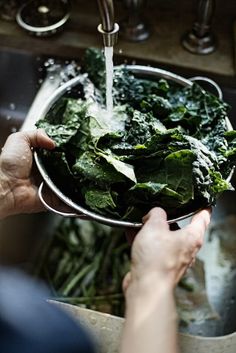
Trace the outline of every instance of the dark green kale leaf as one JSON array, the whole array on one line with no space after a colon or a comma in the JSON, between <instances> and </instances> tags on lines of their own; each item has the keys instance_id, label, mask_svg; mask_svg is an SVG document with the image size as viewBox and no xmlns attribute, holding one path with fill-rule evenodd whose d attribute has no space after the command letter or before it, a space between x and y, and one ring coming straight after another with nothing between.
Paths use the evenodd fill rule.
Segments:
<instances>
[{"instance_id":1,"label":"dark green kale leaf","mask_svg":"<svg viewBox=\"0 0 236 353\"><path fill-rule=\"evenodd\" d=\"M133 165L128 164L124 162L120 161L119 157L116 156L109 151L105 151L105 153L100 152L96 152L97 155L100 156L106 160L109 164L113 166L115 170L123 175L130 180L135 183L137 181L136 178Z\"/></svg>"},{"instance_id":2,"label":"dark green kale leaf","mask_svg":"<svg viewBox=\"0 0 236 353\"><path fill-rule=\"evenodd\" d=\"M105 59L103 54L102 51L95 48L88 48L85 53L84 60L83 58L83 63L84 71L89 74L88 75L90 79L95 85L98 88L105 85Z\"/></svg>"},{"instance_id":3,"label":"dark green kale leaf","mask_svg":"<svg viewBox=\"0 0 236 353\"><path fill-rule=\"evenodd\" d=\"M153 94L151 94L146 96L144 100L141 101L140 106L141 111L145 113L150 112L152 112L154 116L162 120L166 118L172 112L172 108L168 100L160 96Z\"/></svg>"},{"instance_id":4,"label":"dark green kale leaf","mask_svg":"<svg viewBox=\"0 0 236 353\"><path fill-rule=\"evenodd\" d=\"M127 104L136 109L140 109L143 101L147 101L147 97L152 96L157 96L166 97L167 93L169 89L169 86L166 80L160 79L158 82L154 81L150 81L138 78L134 75L130 73L126 66L121 66L114 71L114 77L113 98L115 104Z\"/></svg>"},{"instance_id":5,"label":"dark green kale leaf","mask_svg":"<svg viewBox=\"0 0 236 353\"><path fill-rule=\"evenodd\" d=\"M224 191L232 189L230 183L226 182L223 177L220 171L218 164L218 160L217 155L209 150L198 140L190 136L186 137L190 144L192 150L197 158L193 163L193 173L194 177L193 180L195 189L196 199L198 197L202 199L209 205L214 204L216 200L216 196Z\"/></svg>"},{"instance_id":6,"label":"dark green kale leaf","mask_svg":"<svg viewBox=\"0 0 236 353\"><path fill-rule=\"evenodd\" d=\"M224 133L224 136L228 144L227 148L221 149L221 151L224 155L225 157L229 159L231 165L232 161L234 164L236 161L236 131L234 130L230 131L228 131Z\"/></svg>"},{"instance_id":7,"label":"dark green kale leaf","mask_svg":"<svg viewBox=\"0 0 236 353\"><path fill-rule=\"evenodd\" d=\"M200 139L207 135L213 126L220 120L224 120L227 115L227 113L229 106L213 95L203 90L200 86L193 82L193 85L189 87L175 87L169 90L167 97L172 107L173 111L166 119L165 122L168 127L173 125L174 123L179 122L181 126L193 136Z\"/></svg>"},{"instance_id":8,"label":"dark green kale leaf","mask_svg":"<svg viewBox=\"0 0 236 353\"><path fill-rule=\"evenodd\" d=\"M170 154L165 158L164 163L165 167L166 179L168 187L178 193L181 197L180 203L185 204L194 198L193 174L192 173L193 163L196 158L196 156L193 151L189 150L180 150Z\"/></svg>"},{"instance_id":9,"label":"dark green kale leaf","mask_svg":"<svg viewBox=\"0 0 236 353\"><path fill-rule=\"evenodd\" d=\"M43 150L39 150L39 154L46 168L50 177L55 182L57 186L63 190L69 195L73 195L76 193L78 181L77 177L74 174L68 162L67 157L65 152L59 152L55 150L53 151Z\"/></svg>"},{"instance_id":10,"label":"dark green kale leaf","mask_svg":"<svg viewBox=\"0 0 236 353\"><path fill-rule=\"evenodd\" d=\"M131 198L131 202L133 202L135 197L137 203L149 202L153 206L157 205L167 210L167 207L176 208L186 204L194 198L194 193L192 169L192 164L196 157L191 150L181 150L170 154L158 165L150 166L149 167L144 163L143 167L139 168L139 172L137 173L140 177L137 184L130 189L128 194Z\"/></svg>"},{"instance_id":11,"label":"dark green kale leaf","mask_svg":"<svg viewBox=\"0 0 236 353\"><path fill-rule=\"evenodd\" d=\"M66 98L62 98L51 108L47 114L44 119L38 121L36 126L45 130L49 137L53 139L56 144L58 148L62 147L72 139L72 138L77 132L80 127L81 123L86 116L87 104L81 100L78 100Z\"/></svg>"},{"instance_id":12,"label":"dark green kale leaf","mask_svg":"<svg viewBox=\"0 0 236 353\"><path fill-rule=\"evenodd\" d=\"M88 74L81 75L80 84L80 99L62 97L50 110L44 119L38 122L37 126L43 128L58 146L54 151L39 151L54 181L79 204L103 215L140 222L143 215L155 206L163 207L167 212L169 218L175 218L195 211L199 208L214 204L218 196L225 190L232 190L230 183L226 181L236 161L236 131L228 132L227 117L228 105L204 90L195 83L187 88L165 80L153 81L137 77L129 72L125 65L115 69L113 95L115 105L112 120L104 109L105 95L105 71L104 58L101 52L91 48L86 54L84 62L84 69Z\"/></svg>"},{"instance_id":13,"label":"dark green kale leaf","mask_svg":"<svg viewBox=\"0 0 236 353\"><path fill-rule=\"evenodd\" d=\"M92 151L86 151L76 159L76 163L74 165L72 169L74 174L78 177L83 180L84 179L92 181L96 184L104 186L122 182L124 183L126 178L119 172L115 169L108 163L98 156Z\"/></svg>"},{"instance_id":14,"label":"dark green kale leaf","mask_svg":"<svg viewBox=\"0 0 236 353\"><path fill-rule=\"evenodd\" d=\"M112 215L119 216L119 215L116 211L117 206L116 203L117 194L116 193L109 190L102 190L97 188L95 189L86 189L84 193L85 202L88 207L97 212L106 215Z\"/></svg>"}]
</instances>

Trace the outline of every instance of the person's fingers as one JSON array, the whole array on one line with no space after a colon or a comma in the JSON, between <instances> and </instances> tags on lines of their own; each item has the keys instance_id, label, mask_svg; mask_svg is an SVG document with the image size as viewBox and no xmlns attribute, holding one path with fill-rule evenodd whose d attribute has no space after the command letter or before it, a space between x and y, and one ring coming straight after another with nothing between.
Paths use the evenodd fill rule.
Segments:
<instances>
[{"instance_id":1,"label":"person's fingers","mask_svg":"<svg viewBox=\"0 0 236 353\"><path fill-rule=\"evenodd\" d=\"M191 223L187 226L186 225L185 229L194 241L195 238L198 247L201 247L203 239L203 237L208 226L210 222L211 214L211 209L209 208L210 209L205 209L196 214L192 219Z\"/></svg>"},{"instance_id":2,"label":"person's fingers","mask_svg":"<svg viewBox=\"0 0 236 353\"><path fill-rule=\"evenodd\" d=\"M23 138L27 140L30 147L37 148L55 149L55 145L54 141L49 138L43 129L37 129L39 130L25 132L21 133L23 134Z\"/></svg>"},{"instance_id":3,"label":"person's fingers","mask_svg":"<svg viewBox=\"0 0 236 353\"><path fill-rule=\"evenodd\" d=\"M149 211L147 215L144 216L142 220L144 224L142 228L142 230L145 226L146 229L148 224L148 227L157 228L157 227L163 229L163 228L167 228L168 230L167 217L166 213L163 209L159 208L153 208L153 209ZM139 231L139 229L133 228L126 228L125 233L126 237L129 244L132 245L133 242L136 236Z\"/></svg>"},{"instance_id":4,"label":"person's fingers","mask_svg":"<svg viewBox=\"0 0 236 353\"><path fill-rule=\"evenodd\" d=\"M30 147L38 147L49 149L55 148L55 144L46 134L42 129L33 131L25 132L19 132L9 135L2 150L2 157L6 158L6 160L12 162L12 164L16 163L18 158L27 159L30 154L31 155Z\"/></svg>"},{"instance_id":5,"label":"person's fingers","mask_svg":"<svg viewBox=\"0 0 236 353\"><path fill-rule=\"evenodd\" d=\"M122 283L122 288L124 293L126 293L127 289L128 288L131 281L131 272L128 272L125 276Z\"/></svg>"},{"instance_id":6,"label":"person's fingers","mask_svg":"<svg viewBox=\"0 0 236 353\"><path fill-rule=\"evenodd\" d=\"M143 222L144 224L143 229L149 227L157 229L169 229L169 226L167 222L167 215L165 211L161 208L157 208L157 207L149 211L149 213L143 217Z\"/></svg>"},{"instance_id":7,"label":"person's fingers","mask_svg":"<svg viewBox=\"0 0 236 353\"><path fill-rule=\"evenodd\" d=\"M210 209L205 209L199 212L193 217L189 226L190 227L196 231L198 233L204 234L210 222L211 216L211 209L209 208Z\"/></svg>"},{"instance_id":8,"label":"person's fingers","mask_svg":"<svg viewBox=\"0 0 236 353\"><path fill-rule=\"evenodd\" d=\"M40 147L49 149L53 149L55 146L54 142L47 136L43 130L34 130L36 131L23 132L19 132L9 135L2 150L0 162L2 171L5 174L9 177L20 178L27 178L31 169L32 165L32 154L31 147Z\"/></svg>"}]
</instances>

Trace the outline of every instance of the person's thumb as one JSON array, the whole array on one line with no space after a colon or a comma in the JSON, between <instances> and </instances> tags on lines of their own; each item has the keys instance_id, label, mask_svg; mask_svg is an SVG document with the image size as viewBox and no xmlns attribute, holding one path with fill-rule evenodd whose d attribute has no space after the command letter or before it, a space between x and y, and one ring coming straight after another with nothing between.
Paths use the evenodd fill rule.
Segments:
<instances>
[{"instance_id":1,"label":"person's thumb","mask_svg":"<svg viewBox=\"0 0 236 353\"><path fill-rule=\"evenodd\" d=\"M167 222L167 215L165 211L161 208L156 207L151 210L150 210L148 214L143 217L143 222L144 224L143 229L149 227L151 227L157 229L169 229L169 226Z\"/></svg>"},{"instance_id":2,"label":"person's thumb","mask_svg":"<svg viewBox=\"0 0 236 353\"><path fill-rule=\"evenodd\" d=\"M24 135L23 135L30 147L37 148L42 148L51 149L55 148L55 144L53 140L49 138L49 137L43 129L39 129L34 131L23 132Z\"/></svg>"}]
</instances>

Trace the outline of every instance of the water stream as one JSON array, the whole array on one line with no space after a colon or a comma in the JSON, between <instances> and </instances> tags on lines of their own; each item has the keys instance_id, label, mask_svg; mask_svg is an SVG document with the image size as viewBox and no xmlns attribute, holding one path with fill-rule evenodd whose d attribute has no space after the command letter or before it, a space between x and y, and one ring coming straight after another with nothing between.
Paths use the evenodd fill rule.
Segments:
<instances>
[{"instance_id":1,"label":"water stream","mask_svg":"<svg viewBox=\"0 0 236 353\"><path fill-rule=\"evenodd\" d=\"M105 52L104 50L105 55L106 75L106 106L109 117L112 117L113 111L113 99L112 95L113 79L113 47L105 47Z\"/></svg>"}]
</instances>

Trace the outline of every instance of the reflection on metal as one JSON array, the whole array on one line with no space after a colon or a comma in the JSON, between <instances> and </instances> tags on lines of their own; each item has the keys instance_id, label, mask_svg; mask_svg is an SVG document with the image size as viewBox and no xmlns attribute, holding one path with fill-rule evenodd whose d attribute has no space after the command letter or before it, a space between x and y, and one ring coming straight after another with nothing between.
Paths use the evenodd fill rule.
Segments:
<instances>
[{"instance_id":1,"label":"reflection on metal","mask_svg":"<svg viewBox=\"0 0 236 353\"><path fill-rule=\"evenodd\" d=\"M50 10L47 6L42 6L44 5L38 7L38 12L44 14L48 13Z\"/></svg>"},{"instance_id":2,"label":"reflection on metal","mask_svg":"<svg viewBox=\"0 0 236 353\"><path fill-rule=\"evenodd\" d=\"M213 86L213 87L215 90L219 99L223 99L223 94L221 89L217 83L211 79L210 79L207 77L198 76L190 78L191 81L200 81L205 82L210 85Z\"/></svg>"},{"instance_id":3,"label":"reflection on metal","mask_svg":"<svg viewBox=\"0 0 236 353\"><path fill-rule=\"evenodd\" d=\"M65 217L70 217L68 218L75 217L79 217L84 216L79 214L66 212L55 208L55 206L51 206L47 200L46 202L46 198L44 195L43 191L45 186L44 182L42 182L39 187L38 191L38 195L40 200L46 209L58 215ZM64 207L65 209L65 206Z\"/></svg>"},{"instance_id":4,"label":"reflection on metal","mask_svg":"<svg viewBox=\"0 0 236 353\"><path fill-rule=\"evenodd\" d=\"M142 15L146 1L144 0L124 0L124 3L126 8L128 12L128 16L121 22L121 33L124 38L131 41L137 42L145 40L150 36L150 31L148 26L144 20L142 16Z\"/></svg>"},{"instance_id":5,"label":"reflection on metal","mask_svg":"<svg viewBox=\"0 0 236 353\"><path fill-rule=\"evenodd\" d=\"M46 1L38 0L31 0L23 5L18 12L16 16L16 20L20 27L21 27L30 33L37 36L49 36L58 32L58 30L62 29L68 20L70 16L69 10L70 8L69 0L60 0L54 1L50 0Z\"/></svg>"},{"instance_id":6,"label":"reflection on metal","mask_svg":"<svg viewBox=\"0 0 236 353\"><path fill-rule=\"evenodd\" d=\"M214 36L211 30L211 24L214 12L215 6L215 0L199 0L198 2L197 17L195 22L194 22L192 30L184 35L182 39L182 43L183 47L192 53L197 54L209 54L213 52L216 48L216 41Z\"/></svg>"},{"instance_id":7,"label":"reflection on metal","mask_svg":"<svg viewBox=\"0 0 236 353\"><path fill-rule=\"evenodd\" d=\"M113 0L98 0L98 5L100 13L101 19L101 23L98 27L98 31L102 34L103 38L104 46L106 47L110 47L115 45L117 41L118 37L119 26L116 22L115 24L114 15L114 11Z\"/></svg>"}]
</instances>

